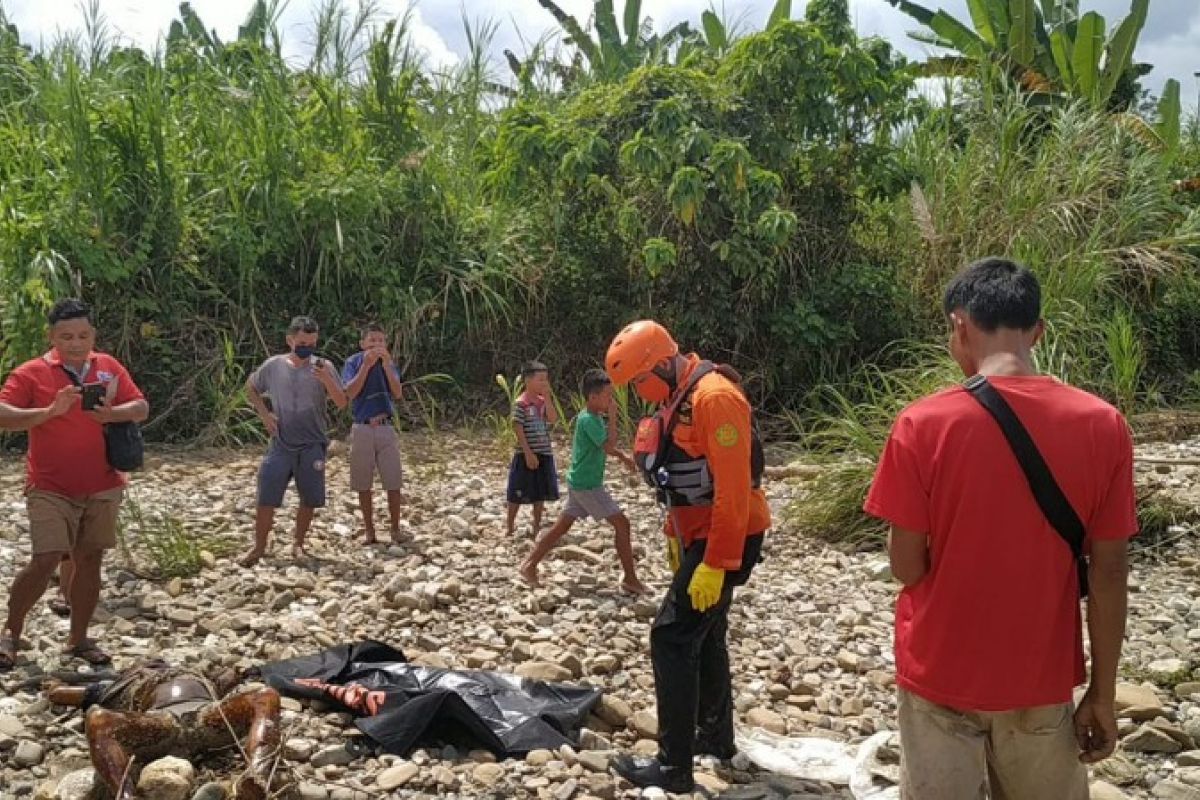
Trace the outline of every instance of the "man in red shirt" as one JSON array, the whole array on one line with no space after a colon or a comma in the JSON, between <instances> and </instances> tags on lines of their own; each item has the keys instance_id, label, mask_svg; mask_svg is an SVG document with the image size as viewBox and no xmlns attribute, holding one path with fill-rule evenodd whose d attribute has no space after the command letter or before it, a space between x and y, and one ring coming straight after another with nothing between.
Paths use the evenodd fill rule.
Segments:
<instances>
[{"instance_id":1,"label":"man in red shirt","mask_svg":"<svg viewBox=\"0 0 1200 800\"><path fill-rule=\"evenodd\" d=\"M72 568L65 588L71 611L70 629L65 652L94 664L107 664L110 658L86 634L98 600L103 552L116 544L117 518L126 478L108 465L103 425L116 422L145 420L149 406L124 367L114 357L94 351L95 335L89 308L79 300L65 299L55 304L48 316L51 350L21 365L9 375L0 392L0 429L28 432L26 503L30 522L31 558L11 584L6 627L0 635L0 671L13 667L27 614L42 595L59 562L69 553Z\"/></svg>"},{"instance_id":2,"label":"man in red shirt","mask_svg":"<svg viewBox=\"0 0 1200 800\"><path fill-rule=\"evenodd\" d=\"M957 386L918 401L899 415L881 458L864 510L890 523L889 552L894 575L904 586L895 609L895 646L905 799L934 800L992 797L997 800L1073 800L1089 796L1085 765L1111 755L1117 738L1114 708L1115 685L1126 614L1127 541L1136 531L1131 432L1118 411L1100 399L1036 372L1030 352L1043 334L1039 284L1027 268L995 258L975 262L954 278L946 292L944 306L951 328L949 349L966 376L985 375L1021 420L1086 530L1085 549L1090 552L1088 622L1092 658L1088 689L1072 716L1072 690L1089 678L1085 671L1076 567L1071 549L1047 521L999 425L965 389Z\"/></svg>"}]
</instances>

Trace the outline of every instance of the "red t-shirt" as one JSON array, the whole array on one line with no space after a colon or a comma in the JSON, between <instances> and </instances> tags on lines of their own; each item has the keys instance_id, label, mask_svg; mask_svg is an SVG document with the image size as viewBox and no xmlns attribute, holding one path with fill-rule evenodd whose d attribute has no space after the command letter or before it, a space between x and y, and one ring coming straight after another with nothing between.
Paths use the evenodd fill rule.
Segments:
<instances>
[{"instance_id":1,"label":"red t-shirt","mask_svg":"<svg viewBox=\"0 0 1200 800\"><path fill-rule=\"evenodd\" d=\"M917 402L898 416L863 509L901 529L929 535L931 571L917 584L900 592L895 615L895 650L898 685L932 702L962 710L1001 711L1068 702L1073 688L1085 680L1077 582L1071 550L1046 520L997 422L963 389L957 386ZM1022 421L1087 530L1088 540L1129 538L1137 532L1130 431L1120 412L1101 400L1049 377L990 377Z\"/></svg>"},{"instance_id":2,"label":"red t-shirt","mask_svg":"<svg viewBox=\"0 0 1200 800\"><path fill-rule=\"evenodd\" d=\"M73 498L83 497L122 486L126 482L124 476L110 467L107 461L103 427L84 412L80 403L76 403L69 411L30 430L27 460L27 488L47 491ZM27 361L11 373L0 390L0 402L24 409L43 408L51 405L58 391L72 383L54 350L43 356ZM83 384L99 383L108 387L114 379L117 383L113 406L144 398L125 368L114 357L96 352L89 358L89 366L83 377Z\"/></svg>"}]
</instances>

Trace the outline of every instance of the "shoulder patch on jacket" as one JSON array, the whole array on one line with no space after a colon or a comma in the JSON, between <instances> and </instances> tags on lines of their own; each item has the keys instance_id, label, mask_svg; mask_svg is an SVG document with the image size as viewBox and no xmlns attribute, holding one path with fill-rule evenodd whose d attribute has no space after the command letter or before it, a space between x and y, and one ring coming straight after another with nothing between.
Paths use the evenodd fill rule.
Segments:
<instances>
[{"instance_id":1,"label":"shoulder patch on jacket","mask_svg":"<svg viewBox=\"0 0 1200 800\"><path fill-rule=\"evenodd\" d=\"M739 441L739 433L736 427L733 423L727 422L718 427L714 435L715 440L720 446L727 447L732 447Z\"/></svg>"}]
</instances>

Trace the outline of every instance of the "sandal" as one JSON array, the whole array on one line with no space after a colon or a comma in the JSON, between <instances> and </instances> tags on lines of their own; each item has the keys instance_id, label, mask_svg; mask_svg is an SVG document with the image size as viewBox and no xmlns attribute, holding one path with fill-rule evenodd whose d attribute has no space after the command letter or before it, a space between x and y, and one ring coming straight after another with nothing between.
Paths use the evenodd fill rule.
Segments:
<instances>
[{"instance_id":1,"label":"sandal","mask_svg":"<svg viewBox=\"0 0 1200 800\"><path fill-rule=\"evenodd\" d=\"M77 644L64 650L64 654L80 659L94 666L104 666L112 663L112 658L97 645L95 641L89 638L85 638Z\"/></svg>"},{"instance_id":2,"label":"sandal","mask_svg":"<svg viewBox=\"0 0 1200 800\"><path fill-rule=\"evenodd\" d=\"M10 670L15 666L17 654L20 644L16 639L9 634L0 635L0 672L6 672Z\"/></svg>"},{"instance_id":3,"label":"sandal","mask_svg":"<svg viewBox=\"0 0 1200 800\"><path fill-rule=\"evenodd\" d=\"M51 612L60 617L65 618L70 618L70 606L67 601L59 597L53 597L47 604Z\"/></svg>"}]
</instances>

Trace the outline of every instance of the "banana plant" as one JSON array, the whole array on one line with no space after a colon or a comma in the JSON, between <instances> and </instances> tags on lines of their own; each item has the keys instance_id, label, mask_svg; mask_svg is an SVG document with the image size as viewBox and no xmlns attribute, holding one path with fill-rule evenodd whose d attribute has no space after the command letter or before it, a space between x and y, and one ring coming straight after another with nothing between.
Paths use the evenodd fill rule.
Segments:
<instances>
[{"instance_id":1,"label":"banana plant","mask_svg":"<svg viewBox=\"0 0 1200 800\"><path fill-rule=\"evenodd\" d=\"M701 44L709 51L717 55L725 53L737 38L735 32L731 30L729 25L711 9L703 12L701 16L701 30L698 38ZM764 30L770 30L780 23L790 19L792 10L792 0L776 0L767 20Z\"/></svg>"},{"instance_id":2,"label":"banana plant","mask_svg":"<svg viewBox=\"0 0 1200 800\"><path fill-rule=\"evenodd\" d=\"M538 0L539 4L552 15L566 34L565 42L573 46L582 54L591 77L603 81L618 80L637 68L648 64L665 63L673 49L695 35L688 23L679 23L661 35L653 33L652 20L641 18L641 0L627 0L621 23L617 19L612 0L595 0L591 25L595 32L595 37L573 16L566 12L552 0Z\"/></svg>"},{"instance_id":3,"label":"banana plant","mask_svg":"<svg viewBox=\"0 0 1200 800\"><path fill-rule=\"evenodd\" d=\"M887 0L926 28L909 35L919 41L957 51L959 56L929 60L927 73L962 75L986 62L997 65L1019 86L1028 92L1084 99L1099 109L1125 104L1116 98L1123 79L1127 82L1147 73L1148 66L1134 63L1133 54L1148 13L1149 0L1131 0L1131 11L1109 34L1105 18L1094 10L1080 15L1079 0L967 0L971 24L959 20L941 9L934 11L910 0Z\"/></svg>"}]
</instances>

